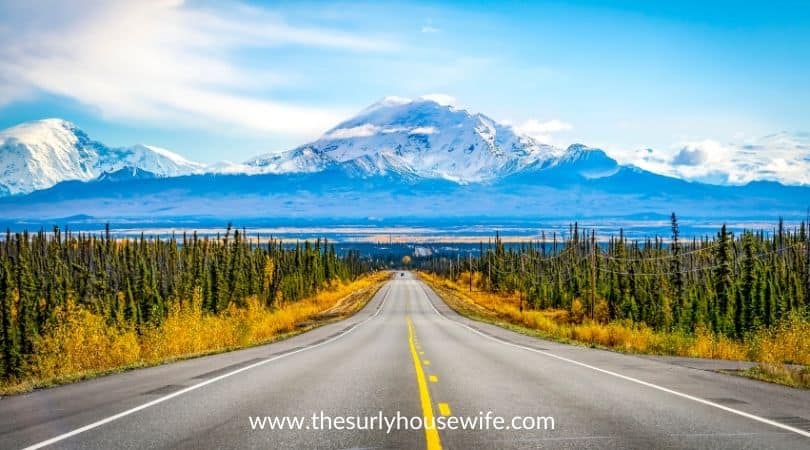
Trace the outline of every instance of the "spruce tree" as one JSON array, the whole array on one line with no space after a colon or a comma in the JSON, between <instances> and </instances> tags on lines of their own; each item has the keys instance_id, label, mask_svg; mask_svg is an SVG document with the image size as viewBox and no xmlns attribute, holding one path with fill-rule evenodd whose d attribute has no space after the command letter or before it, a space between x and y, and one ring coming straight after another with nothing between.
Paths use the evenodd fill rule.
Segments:
<instances>
[{"instance_id":1,"label":"spruce tree","mask_svg":"<svg viewBox=\"0 0 810 450\"><path fill-rule=\"evenodd\" d=\"M732 275L731 260L732 244L730 236L727 230L726 224L723 224L718 235L716 252L715 285L715 297L717 300L717 304L713 311L714 316L713 321L716 330L721 330L726 331L726 322L728 315L731 298Z\"/></svg>"},{"instance_id":2,"label":"spruce tree","mask_svg":"<svg viewBox=\"0 0 810 450\"><path fill-rule=\"evenodd\" d=\"M672 315L673 321L676 325L680 324L683 307L683 278L682 267L680 257L679 227L676 215L673 211L671 215L671 241L670 245L671 257L671 263L669 269L671 276L671 281L673 301L672 302Z\"/></svg>"},{"instance_id":3,"label":"spruce tree","mask_svg":"<svg viewBox=\"0 0 810 450\"><path fill-rule=\"evenodd\" d=\"M810 317L810 230L807 229L810 227L810 220L802 223L802 232L800 238L800 240L804 242L804 248L805 252L804 259L804 306L807 317Z\"/></svg>"},{"instance_id":4,"label":"spruce tree","mask_svg":"<svg viewBox=\"0 0 810 450\"><path fill-rule=\"evenodd\" d=\"M743 245L742 282L737 309L744 309L744 311L735 311L735 330L738 338L741 336L744 329L750 329L754 324L755 319L758 315L756 310L758 302L756 298L757 294L755 290L756 284L756 278L755 241L752 233L746 232L743 236Z\"/></svg>"},{"instance_id":5,"label":"spruce tree","mask_svg":"<svg viewBox=\"0 0 810 450\"><path fill-rule=\"evenodd\" d=\"M38 335L37 322L37 293L31 268L29 240L27 234L18 238L21 239L18 244L18 256L16 262L16 288L19 305L18 324L20 343L20 350L22 354L29 354L33 353L35 340Z\"/></svg>"},{"instance_id":6,"label":"spruce tree","mask_svg":"<svg viewBox=\"0 0 810 450\"><path fill-rule=\"evenodd\" d=\"M10 310L9 306L10 302L10 298L7 294L7 275L5 269L5 265L0 266L0 379L5 379L11 370L10 355L11 348L10 339Z\"/></svg>"}]
</instances>

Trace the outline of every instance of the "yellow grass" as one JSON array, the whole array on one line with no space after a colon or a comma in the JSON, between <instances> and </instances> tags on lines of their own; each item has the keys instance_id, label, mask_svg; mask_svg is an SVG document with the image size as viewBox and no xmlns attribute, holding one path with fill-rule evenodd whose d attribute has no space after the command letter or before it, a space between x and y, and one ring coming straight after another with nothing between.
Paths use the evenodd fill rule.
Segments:
<instances>
[{"instance_id":1,"label":"yellow grass","mask_svg":"<svg viewBox=\"0 0 810 450\"><path fill-rule=\"evenodd\" d=\"M452 307L460 312L498 322L504 322L532 330L549 337L565 341L573 341L633 353L642 353L733 360L750 360L768 365L770 373L788 369L783 364L810 365L810 321L797 315L791 316L776 327L756 332L741 342L700 329L693 334L656 331L643 324L621 321L605 323L606 314L599 312L607 306L597 303L596 321L585 317L582 302L575 299L570 310L520 310L520 296L516 293L492 293L479 290L469 291L469 275L463 273L458 283L430 274L420 273L421 278L435 288ZM810 379L805 369L801 376Z\"/></svg>"},{"instance_id":2,"label":"yellow grass","mask_svg":"<svg viewBox=\"0 0 810 450\"><path fill-rule=\"evenodd\" d=\"M360 310L389 275L381 271L349 283L334 283L327 286L314 296L294 302L287 302L278 308L266 308L257 298L249 298L245 307L230 306L224 313L213 314L202 311L200 296L196 295L182 306L176 302L160 326L142 329L140 334L133 328L109 323L102 317L70 301L63 307L58 308L48 328L36 342L34 355L29 358L23 371L28 376L22 380L12 380L0 386L0 392L7 393L20 392L35 387L87 377L91 375L133 367L153 365L168 361L265 343L297 331L302 331L327 320L345 316Z\"/></svg>"},{"instance_id":3,"label":"yellow grass","mask_svg":"<svg viewBox=\"0 0 810 450\"><path fill-rule=\"evenodd\" d=\"M785 366L784 364L770 364L764 363L746 372L746 375L752 378L783 384L788 386L810 388L810 366L798 367Z\"/></svg>"}]
</instances>

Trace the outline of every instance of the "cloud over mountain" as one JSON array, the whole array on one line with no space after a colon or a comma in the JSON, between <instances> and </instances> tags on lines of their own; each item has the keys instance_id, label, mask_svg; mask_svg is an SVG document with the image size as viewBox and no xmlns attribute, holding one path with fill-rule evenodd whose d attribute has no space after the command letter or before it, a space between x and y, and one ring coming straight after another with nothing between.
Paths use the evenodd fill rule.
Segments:
<instances>
[{"instance_id":1,"label":"cloud over mountain","mask_svg":"<svg viewBox=\"0 0 810 450\"><path fill-rule=\"evenodd\" d=\"M668 150L648 149L636 151L634 155L625 160L647 170L689 180L721 184L744 184L752 181L763 180L776 181L786 184L810 184L810 134L806 133L779 132L756 138L743 139L724 143L712 139L685 142Z\"/></svg>"}]
</instances>

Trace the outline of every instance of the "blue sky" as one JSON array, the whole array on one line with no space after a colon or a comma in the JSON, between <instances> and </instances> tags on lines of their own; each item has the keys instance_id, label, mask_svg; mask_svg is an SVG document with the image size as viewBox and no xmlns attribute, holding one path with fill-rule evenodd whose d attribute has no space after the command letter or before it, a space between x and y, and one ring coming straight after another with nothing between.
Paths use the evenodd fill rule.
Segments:
<instances>
[{"instance_id":1,"label":"blue sky","mask_svg":"<svg viewBox=\"0 0 810 450\"><path fill-rule=\"evenodd\" d=\"M312 139L379 98L390 95L410 97L439 93L455 97L457 105L489 115L558 145L580 142L605 148L624 161L639 163L642 149L653 148L662 165L687 148L724 158L745 142L778 132L807 133L810 122L810 3L804 2L526 2L419 2L379 3L243 2L88 2L83 6L0 0L0 128L39 118L59 117L71 120L95 138L112 145L143 143L166 147L200 162L239 161L260 153L285 150ZM775 148L773 157L789 157L795 146Z\"/></svg>"}]
</instances>

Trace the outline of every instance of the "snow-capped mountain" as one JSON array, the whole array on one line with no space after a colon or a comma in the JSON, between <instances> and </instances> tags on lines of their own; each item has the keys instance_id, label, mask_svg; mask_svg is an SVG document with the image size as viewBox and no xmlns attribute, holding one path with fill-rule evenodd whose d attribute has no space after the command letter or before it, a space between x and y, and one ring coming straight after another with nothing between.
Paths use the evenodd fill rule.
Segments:
<instances>
[{"instance_id":1,"label":"snow-capped mountain","mask_svg":"<svg viewBox=\"0 0 810 450\"><path fill-rule=\"evenodd\" d=\"M410 99L387 97L327 132L318 140L286 152L259 156L243 163L222 162L206 166L188 160L167 150L147 145L113 148L91 139L72 123L58 119L48 119L22 124L0 132L0 195L21 194L48 188L62 181L88 181L127 168L144 171L157 177L167 177L203 173L256 175L261 174L312 174L336 169L354 178L393 175L413 180L438 179L463 184L491 182L510 175L575 165L572 173L592 177L610 174L616 170L618 164L603 152L577 144L565 150L542 144L486 116L439 103L428 98Z\"/></svg>"},{"instance_id":2,"label":"snow-capped mountain","mask_svg":"<svg viewBox=\"0 0 810 450\"><path fill-rule=\"evenodd\" d=\"M616 173L621 168L616 160L607 155L603 150L586 146L582 144L573 144L566 149L558 158L552 161L547 168L550 169L567 170L580 176L587 179L591 179L607 177Z\"/></svg>"},{"instance_id":3,"label":"snow-capped mountain","mask_svg":"<svg viewBox=\"0 0 810 450\"><path fill-rule=\"evenodd\" d=\"M412 100L389 96L325 133L315 141L286 152L259 156L243 163L222 162L204 167L163 149L142 145L114 149L92 139L68 121L53 119L27 123L0 132L0 198L0 217L43 217L47 210L55 217L78 212L95 215L188 215L218 213L236 216L271 212L293 216L330 214L391 216L414 213L425 214L514 215L652 211L707 211L756 215L768 211L778 215L806 211L810 187L761 182L738 186L718 186L666 175L637 166L620 164L602 150L575 143L564 150L543 144L485 116L423 98Z\"/></svg>"},{"instance_id":4,"label":"snow-capped mountain","mask_svg":"<svg viewBox=\"0 0 810 450\"><path fill-rule=\"evenodd\" d=\"M93 140L85 133L70 122L59 119L45 119L19 125L0 132L0 194L19 194L47 188L63 181L74 180L93 180L106 173L129 167L149 172L161 177L169 177L199 172L205 167L164 149L145 145L118 148L108 147L101 143Z\"/></svg>"},{"instance_id":5,"label":"snow-capped mountain","mask_svg":"<svg viewBox=\"0 0 810 450\"><path fill-rule=\"evenodd\" d=\"M386 98L325 133L319 140L283 153L261 156L242 163L224 162L209 166L194 163L165 150L146 146L111 148L94 141L70 123L59 120L46 120L17 126L0 133L0 222L4 220L47 220L80 214L100 218L148 219L204 216L233 218L262 217L269 213L277 217L297 218L352 217L477 217L604 216L677 213L707 217L804 217L810 186L787 186L773 182L758 182L740 186L723 186L687 181L616 162L602 150L575 143L564 150L541 144L487 117L425 99ZM31 192L26 195L2 195Z\"/></svg>"},{"instance_id":6,"label":"snow-capped mountain","mask_svg":"<svg viewBox=\"0 0 810 450\"><path fill-rule=\"evenodd\" d=\"M511 128L481 114L475 114L424 98L412 100L395 97L387 97L364 110L359 114L328 131L318 140L284 153L258 156L244 164L262 173L314 173L336 165L348 168L359 176L381 175L389 173L406 174L424 178L440 178L464 184L489 181L532 165L549 161L561 154L559 150L518 134Z\"/></svg>"}]
</instances>

